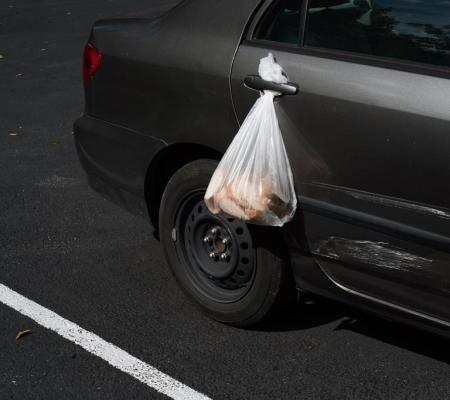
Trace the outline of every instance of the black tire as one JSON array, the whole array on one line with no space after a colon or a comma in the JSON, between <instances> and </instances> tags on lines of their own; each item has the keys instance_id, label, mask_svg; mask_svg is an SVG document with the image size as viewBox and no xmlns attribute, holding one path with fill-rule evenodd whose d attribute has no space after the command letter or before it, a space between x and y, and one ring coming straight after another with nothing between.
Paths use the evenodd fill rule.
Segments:
<instances>
[{"instance_id":1,"label":"black tire","mask_svg":"<svg viewBox=\"0 0 450 400\"><path fill-rule=\"evenodd\" d=\"M168 263L175 277L188 296L209 316L221 322L239 326L250 326L274 314L295 297L295 289L286 251L283 247L282 234L280 228L272 228L252 226L222 215L216 216L211 214L202 202L204 193L217 164L214 160L198 160L183 167L172 176L163 193L159 215L160 237Z\"/></svg>"}]
</instances>

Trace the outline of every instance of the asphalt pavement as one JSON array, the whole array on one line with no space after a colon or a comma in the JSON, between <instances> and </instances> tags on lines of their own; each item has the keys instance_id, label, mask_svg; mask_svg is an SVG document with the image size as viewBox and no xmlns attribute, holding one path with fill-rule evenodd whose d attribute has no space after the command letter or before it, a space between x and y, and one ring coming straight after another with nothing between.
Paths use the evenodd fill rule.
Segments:
<instances>
[{"instance_id":1,"label":"asphalt pavement","mask_svg":"<svg viewBox=\"0 0 450 400\"><path fill-rule=\"evenodd\" d=\"M0 12L0 283L88 330L199 392L215 399L450 399L449 341L408 327L385 321L319 298L313 298L306 304L297 305L275 321L247 330L224 326L204 317L186 299L173 280L149 222L131 215L103 199L89 188L74 149L72 123L83 111L81 75L81 52L92 22L99 18L151 15L171 6L173 1L153 0L1 0ZM0 399L149 399L166 397L54 332L0 303ZM32 333L16 341L16 333L29 328Z\"/></svg>"}]
</instances>

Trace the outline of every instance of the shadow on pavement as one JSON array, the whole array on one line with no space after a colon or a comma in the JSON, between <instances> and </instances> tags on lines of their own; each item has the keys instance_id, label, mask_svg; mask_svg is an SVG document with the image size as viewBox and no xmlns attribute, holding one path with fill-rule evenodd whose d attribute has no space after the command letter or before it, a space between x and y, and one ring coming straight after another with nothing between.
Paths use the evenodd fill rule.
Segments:
<instances>
[{"instance_id":1,"label":"shadow on pavement","mask_svg":"<svg viewBox=\"0 0 450 400\"><path fill-rule=\"evenodd\" d=\"M406 350L450 364L450 343L448 339L409 326L368 315L358 315L356 311L354 316L345 319L333 330L347 330L358 333Z\"/></svg>"},{"instance_id":2,"label":"shadow on pavement","mask_svg":"<svg viewBox=\"0 0 450 400\"><path fill-rule=\"evenodd\" d=\"M159 231L160 230L154 229L152 234L154 239L159 242L160 242L160 238Z\"/></svg>"},{"instance_id":3,"label":"shadow on pavement","mask_svg":"<svg viewBox=\"0 0 450 400\"><path fill-rule=\"evenodd\" d=\"M253 330L271 332L282 332L308 329L334 322L339 322L334 328L330 327L333 331L345 330L354 332L397 347L446 363L450 365L450 341L446 338L399 323L383 319L373 315L363 313L356 309L320 297L312 296L303 303L292 306L277 318L260 324L254 327Z\"/></svg>"},{"instance_id":4,"label":"shadow on pavement","mask_svg":"<svg viewBox=\"0 0 450 400\"><path fill-rule=\"evenodd\" d=\"M308 329L327 324L343 318L347 315L344 307L336 303L323 298L319 298L311 295L306 295L302 302L293 305L286 310L280 315L268 321L255 325L252 330L272 332L281 332Z\"/></svg>"}]
</instances>

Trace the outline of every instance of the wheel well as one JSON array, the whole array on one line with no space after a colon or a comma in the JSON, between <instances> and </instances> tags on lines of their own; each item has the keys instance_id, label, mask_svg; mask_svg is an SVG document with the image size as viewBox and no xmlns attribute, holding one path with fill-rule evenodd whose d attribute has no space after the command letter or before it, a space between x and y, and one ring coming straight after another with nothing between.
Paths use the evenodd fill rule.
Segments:
<instances>
[{"instance_id":1,"label":"wheel well","mask_svg":"<svg viewBox=\"0 0 450 400\"><path fill-rule=\"evenodd\" d=\"M159 211L161 199L165 188L170 179L176 171L185 165L193 161L200 159L207 159L220 160L222 154L215 150L206 146L195 144L183 143L185 144L177 144L166 147L155 156L148 167L145 182L145 197L150 218L153 225L157 230L159 222Z\"/></svg>"}]
</instances>

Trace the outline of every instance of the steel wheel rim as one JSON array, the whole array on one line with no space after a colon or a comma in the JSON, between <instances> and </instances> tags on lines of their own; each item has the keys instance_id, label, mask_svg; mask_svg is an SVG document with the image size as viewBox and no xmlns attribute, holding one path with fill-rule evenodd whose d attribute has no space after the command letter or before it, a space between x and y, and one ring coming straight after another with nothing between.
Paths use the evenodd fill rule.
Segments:
<instances>
[{"instance_id":1,"label":"steel wheel rim","mask_svg":"<svg viewBox=\"0 0 450 400\"><path fill-rule=\"evenodd\" d=\"M217 302L228 303L237 301L245 295L252 285L256 269L255 257L252 239L248 226L242 221L223 215L213 215L207 208L203 200L204 191L197 191L189 194L179 203L176 214L175 227L176 236L175 245L178 256L192 285L206 297ZM212 252L216 253L213 258ZM209 241L205 239L210 236Z\"/></svg>"}]
</instances>

